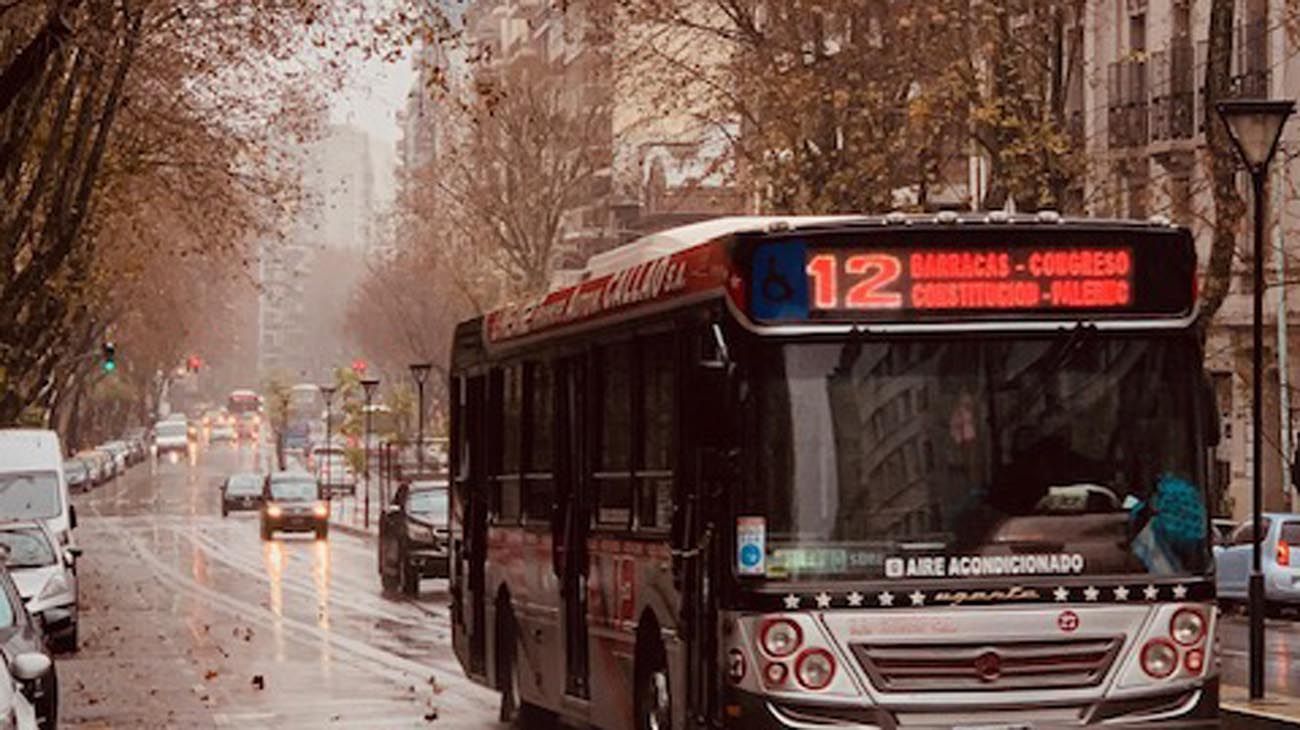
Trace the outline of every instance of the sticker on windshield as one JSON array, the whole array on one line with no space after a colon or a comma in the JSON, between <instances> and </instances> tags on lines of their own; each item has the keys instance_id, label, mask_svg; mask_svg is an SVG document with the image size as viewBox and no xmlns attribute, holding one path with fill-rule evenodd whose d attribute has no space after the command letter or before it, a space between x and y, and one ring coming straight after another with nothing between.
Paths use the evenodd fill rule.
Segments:
<instances>
[{"instance_id":1,"label":"sticker on windshield","mask_svg":"<svg viewBox=\"0 0 1300 730\"><path fill-rule=\"evenodd\" d=\"M766 527L765 518L760 516L742 516L737 518L737 567L739 575L764 575L766 571L765 561L766 545L765 547Z\"/></svg>"},{"instance_id":2,"label":"sticker on windshield","mask_svg":"<svg viewBox=\"0 0 1300 730\"><path fill-rule=\"evenodd\" d=\"M1028 575L1063 575L1082 574L1084 570L1084 557L1077 553L1050 553L1044 554L938 556L891 557L885 560L885 574L887 578L1017 576Z\"/></svg>"}]
</instances>

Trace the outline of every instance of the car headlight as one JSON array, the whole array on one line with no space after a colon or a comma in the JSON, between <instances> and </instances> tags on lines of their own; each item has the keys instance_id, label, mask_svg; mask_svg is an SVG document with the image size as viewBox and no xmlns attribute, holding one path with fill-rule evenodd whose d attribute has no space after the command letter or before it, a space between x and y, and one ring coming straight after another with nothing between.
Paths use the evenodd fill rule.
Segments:
<instances>
[{"instance_id":1,"label":"car headlight","mask_svg":"<svg viewBox=\"0 0 1300 730\"><path fill-rule=\"evenodd\" d=\"M280 517L282 513L282 509L277 505L272 504L267 507L267 516L274 518Z\"/></svg>"},{"instance_id":2,"label":"car headlight","mask_svg":"<svg viewBox=\"0 0 1300 730\"><path fill-rule=\"evenodd\" d=\"M421 525L411 524L408 523L408 535L410 539L422 542L434 542L433 529Z\"/></svg>"},{"instance_id":3,"label":"car headlight","mask_svg":"<svg viewBox=\"0 0 1300 730\"><path fill-rule=\"evenodd\" d=\"M313 512L316 517L326 517L328 514L328 510L327 506L323 503L316 503L313 508Z\"/></svg>"},{"instance_id":4,"label":"car headlight","mask_svg":"<svg viewBox=\"0 0 1300 730\"><path fill-rule=\"evenodd\" d=\"M38 598L39 601L48 600L68 592L69 587L65 579L62 575L55 575L47 581Z\"/></svg>"}]
</instances>

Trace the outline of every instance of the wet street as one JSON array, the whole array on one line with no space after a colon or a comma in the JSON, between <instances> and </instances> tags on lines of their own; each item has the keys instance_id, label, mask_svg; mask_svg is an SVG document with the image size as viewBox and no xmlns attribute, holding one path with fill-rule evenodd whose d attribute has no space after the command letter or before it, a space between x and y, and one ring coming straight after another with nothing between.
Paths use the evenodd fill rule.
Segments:
<instances>
[{"instance_id":1,"label":"wet street","mask_svg":"<svg viewBox=\"0 0 1300 730\"><path fill-rule=\"evenodd\" d=\"M1266 692L1291 697L1300 697L1300 619L1292 618L1267 619L1265 636L1267 656L1265 662ZM1249 670L1248 659L1249 638L1247 618L1231 612L1222 619L1219 630L1223 677L1226 684L1244 687L1248 685Z\"/></svg>"},{"instance_id":2,"label":"wet street","mask_svg":"<svg viewBox=\"0 0 1300 730\"><path fill-rule=\"evenodd\" d=\"M217 481L228 473L251 467L257 457L252 448L230 446L199 453L192 462L142 463L123 478L75 498L80 520L77 540L86 551L80 565L82 613L81 651L58 659L64 725L76 728L325 728L496 728L496 695L465 681L451 650L445 580L426 580L415 602L380 593L373 540L333 530L326 542L292 534L264 544L259 537L255 513L237 513L222 519Z\"/></svg>"}]
</instances>

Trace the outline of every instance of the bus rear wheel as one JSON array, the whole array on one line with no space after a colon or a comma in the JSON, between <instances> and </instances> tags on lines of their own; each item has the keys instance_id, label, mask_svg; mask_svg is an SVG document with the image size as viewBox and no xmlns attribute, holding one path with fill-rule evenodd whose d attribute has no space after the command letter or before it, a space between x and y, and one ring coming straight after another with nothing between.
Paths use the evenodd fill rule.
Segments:
<instances>
[{"instance_id":1,"label":"bus rear wheel","mask_svg":"<svg viewBox=\"0 0 1300 730\"><path fill-rule=\"evenodd\" d=\"M498 632L499 649L498 672L501 700L499 720L521 730L542 730L555 727L555 718L553 714L539 707L522 701L520 697L520 663L518 659L518 640L517 625L511 612L507 609Z\"/></svg>"},{"instance_id":2,"label":"bus rear wheel","mask_svg":"<svg viewBox=\"0 0 1300 730\"><path fill-rule=\"evenodd\" d=\"M647 653L645 667L639 667L636 676L636 719L635 726L636 730L671 730L672 724L671 687L665 653L661 644L656 642L653 649Z\"/></svg>"}]
</instances>

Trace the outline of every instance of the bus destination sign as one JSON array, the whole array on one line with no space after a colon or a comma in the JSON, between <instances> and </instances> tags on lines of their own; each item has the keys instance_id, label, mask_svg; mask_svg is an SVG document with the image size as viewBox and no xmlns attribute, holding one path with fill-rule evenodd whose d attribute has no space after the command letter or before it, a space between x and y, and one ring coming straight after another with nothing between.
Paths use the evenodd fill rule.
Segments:
<instances>
[{"instance_id":1,"label":"bus destination sign","mask_svg":"<svg viewBox=\"0 0 1300 730\"><path fill-rule=\"evenodd\" d=\"M751 313L760 321L812 320L817 321L907 321L977 317L1037 317L1133 315L1150 310L1158 314L1175 314L1188 309L1191 299L1163 283L1154 294L1142 292L1140 272L1145 259L1130 245L1102 243L1032 245L904 246L818 245L814 243L788 242L759 245L753 253L750 293Z\"/></svg>"}]
</instances>

